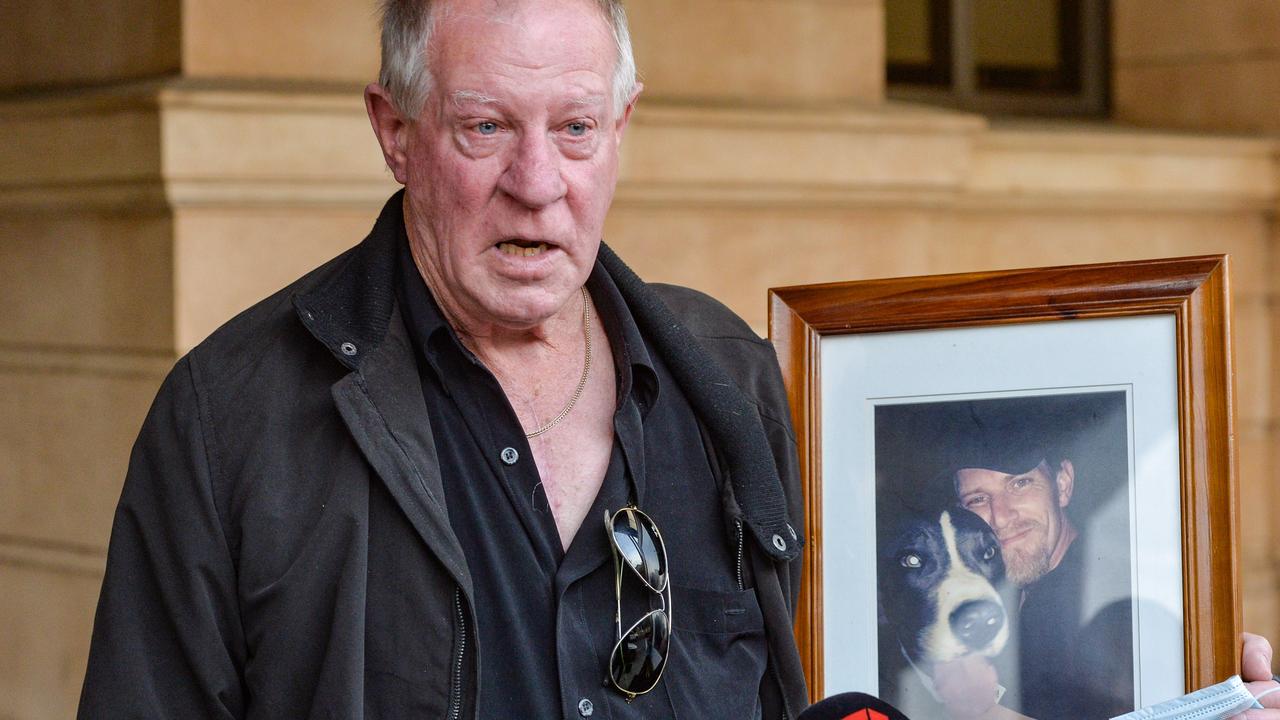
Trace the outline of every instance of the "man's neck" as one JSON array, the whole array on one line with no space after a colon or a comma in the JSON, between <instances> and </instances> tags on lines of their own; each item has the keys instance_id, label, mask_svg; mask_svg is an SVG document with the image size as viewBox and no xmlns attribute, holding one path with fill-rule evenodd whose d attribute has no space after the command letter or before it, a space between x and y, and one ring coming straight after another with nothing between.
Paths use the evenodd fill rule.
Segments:
<instances>
[{"instance_id":1,"label":"man's neck","mask_svg":"<svg viewBox=\"0 0 1280 720\"><path fill-rule=\"evenodd\" d=\"M1019 586L1019 608L1025 603L1029 590L1046 576L1054 572L1061 563L1073 542L1078 536L1078 532L1068 518L1063 517L1063 527L1053 551L1050 556L1049 566L1046 572L1027 585Z\"/></svg>"},{"instance_id":2,"label":"man's neck","mask_svg":"<svg viewBox=\"0 0 1280 720\"><path fill-rule=\"evenodd\" d=\"M566 353L575 354L582 343L582 302L575 292L556 313L534 324L516 327L509 327L475 312L467 312L466 305L437 273L420 245L410 240L409 247L415 267L434 298L442 316L463 344L486 364L535 365L550 357L554 358Z\"/></svg>"},{"instance_id":3,"label":"man's neck","mask_svg":"<svg viewBox=\"0 0 1280 720\"><path fill-rule=\"evenodd\" d=\"M1058 541L1052 553L1051 552L1048 572L1051 572L1058 567L1071 545L1078 536L1078 532L1074 527L1070 520L1064 517L1062 530L1059 536Z\"/></svg>"}]
</instances>

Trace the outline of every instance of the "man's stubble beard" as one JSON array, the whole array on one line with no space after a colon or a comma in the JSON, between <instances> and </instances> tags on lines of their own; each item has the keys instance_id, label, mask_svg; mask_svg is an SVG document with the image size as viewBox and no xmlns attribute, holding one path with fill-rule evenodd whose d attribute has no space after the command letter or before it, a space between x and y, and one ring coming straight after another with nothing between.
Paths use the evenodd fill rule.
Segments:
<instances>
[{"instance_id":1,"label":"man's stubble beard","mask_svg":"<svg viewBox=\"0 0 1280 720\"><path fill-rule=\"evenodd\" d=\"M1034 583L1049 571L1049 559L1046 553L1031 553L1029 557L1020 557L1015 561L1012 557L1006 556L1006 576L1015 586L1022 587ZM1017 553L1018 556L1024 553Z\"/></svg>"},{"instance_id":2,"label":"man's stubble beard","mask_svg":"<svg viewBox=\"0 0 1280 720\"><path fill-rule=\"evenodd\" d=\"M1015 585L1019 587L1024 587L1035 582L1045 575L1050 569L1050 550L1042 538L1034 547L1019 549L1008 549L1001 547L1006 570L1006 578ZM1031 529L1036 530L1040 529L1039 524L1033 524ZM1026 528L1019 528L1013 534L1026 530Z\"/></svg>"}]
</instances>

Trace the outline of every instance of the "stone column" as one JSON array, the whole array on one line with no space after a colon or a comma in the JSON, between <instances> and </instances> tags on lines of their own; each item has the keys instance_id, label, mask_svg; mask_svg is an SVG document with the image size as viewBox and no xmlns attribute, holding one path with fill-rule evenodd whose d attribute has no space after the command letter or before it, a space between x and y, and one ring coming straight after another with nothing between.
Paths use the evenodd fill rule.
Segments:
<instances>
[{"instance_id":1,"label":"stone column","mask_svg":"<svg viewBox=\"0 0 1280 720\"><path fill-rule=\"evenodd\" d=\"M159 383L179 354L234 312L363 236L376 205L392 190L362 114L359 88L376 68L373 5L342 0L293 2L122 0L64 2L0 4L0 258L0 500L0 714L18 719L72 717L78 697L110 526L131 444Z\"/></svg>"}]
</instances>

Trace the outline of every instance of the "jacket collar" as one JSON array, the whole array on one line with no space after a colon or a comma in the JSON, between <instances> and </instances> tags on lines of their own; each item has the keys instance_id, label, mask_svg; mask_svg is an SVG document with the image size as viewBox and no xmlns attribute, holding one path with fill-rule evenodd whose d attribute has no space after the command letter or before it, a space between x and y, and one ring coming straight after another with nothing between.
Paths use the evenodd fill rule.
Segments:
<instances>
[{"instance_id":1,"label":"jacket collar","mask_svg":"<svg viewBox=\"0 0 1280 720\"><path fill-rule=\"evenodd\" d=\"M385 339L395 305L396 242L404 234L403 207L403 189L388 200L369 235L361 243L338 258L334 270L309 290L294 296L294 305L303 324L343 365L358 371L364 358Z\"/></svg>"},{"instance_id":2,"label":"jacket collar","mask_svg":"<svg viewBox=\"0 0 1280 720\"><path fill-rule=\"evenodd\" d=\"M726 473L747 525L761 548L774 559L791 560L798 556L803 541L788 523L785 493L755 406L654 292L602 242L598 260L614 282L641 330L668 366L724 460ZM336 267L308 291L295 296L294 303L303 325L343 364L356 372L386 338L396 305L397 242L404 232L402 189L387 202L367 239L335 261ZM413 355L396 353L411 362Z\"/></svg>"}]
</instances>

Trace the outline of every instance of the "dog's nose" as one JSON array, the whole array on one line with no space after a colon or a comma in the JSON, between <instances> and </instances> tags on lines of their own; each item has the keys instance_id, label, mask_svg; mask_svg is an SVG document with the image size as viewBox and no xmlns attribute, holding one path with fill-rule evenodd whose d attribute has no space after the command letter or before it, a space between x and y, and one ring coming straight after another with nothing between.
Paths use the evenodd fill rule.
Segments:
<instances>
[{"instance_id":1,"label":"dog's nose","mask_svg":"<svg viewBox=\"0 0 1280 720\"><path fill-rule=\"evenodd\" d=\"M974 600L962 604L952 612L949 620L953 633L969 648L975 650L984 649L995 637L1005 622L1003 609L998 603L988 600Z\"/></svg>"}]
</instances>

